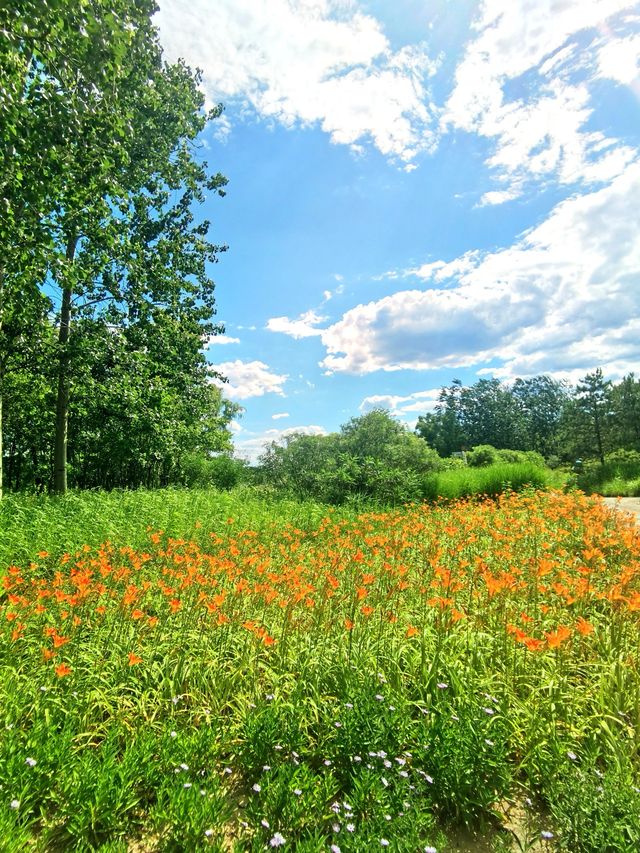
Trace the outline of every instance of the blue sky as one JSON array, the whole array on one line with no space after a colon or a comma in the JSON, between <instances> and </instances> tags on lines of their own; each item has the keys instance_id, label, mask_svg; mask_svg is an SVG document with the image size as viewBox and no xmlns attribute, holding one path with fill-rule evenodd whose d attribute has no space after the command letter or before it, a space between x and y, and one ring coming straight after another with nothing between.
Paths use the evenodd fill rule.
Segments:
<instances>
[{"instance_id":1,"label":"blue sky","mask_svg":"<svg viewBox=\"0 0 640 853\"><path fill-rule=\"evenodd\" d=\"M505 380L545 373L574 381L599 365L614 380L640 366L640 5L619 0L264 0L161 0L157 21L166 55L202 69L206 98L225 105L224 117L211 125L202 140L209 165L229 177L228 196L205 203L215 241L230 245L214 270L219 318L227 332L207 346L207 359L229 378L225 393L245 408L234 427L237 451L254 459L265 441L276 440L291 431L327 432L375 406L384 406L409 425L434 405L439 387L458 377L468 384L488 375Z\"/></svg>"}]
</instances>

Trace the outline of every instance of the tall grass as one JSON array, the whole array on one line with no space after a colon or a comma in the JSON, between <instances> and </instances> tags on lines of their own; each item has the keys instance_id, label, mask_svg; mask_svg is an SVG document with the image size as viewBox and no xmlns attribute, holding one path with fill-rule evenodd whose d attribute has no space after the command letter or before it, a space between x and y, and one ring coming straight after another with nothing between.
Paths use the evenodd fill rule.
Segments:
<instances>
[{"instance_id":1,"label":"tall grass","mask_svg":"<svg viewBox=\"0 0 640 853\"><path fill-rule=\"evenodd\" d=\"M520 844L583 853L637 850L640 846L640 623L640 541L631 523L584 496L542 492L358 514L306 504L260 502L255 495L173 492L86 496L94 514L80 500L46 503L50 514L23 516L40 550L7 570L0 602L0 838L9 838L16 852L30 845L42 850L261 851L278 846L308 852L358 853L385 848L402 853L448 848L446 834L452 824L493 831L494 844L506 846L502 814L510 801L521 805ZM107 527L111 544L80 542L82 527L98 539ZM44 549L40 532L57 544L56 552Z\"/></svg>"},{"instance_id":2,"label":"tall grass","mask_svg":"<svg viewBox=\"0 0 640 853\"><path fill-rule=\"evenodd\" d=\"M468 467L451 469L431 474L423 481L423 497L428 500L435 500L439 498L454 499L476 495L496 496L508 490L518 491L526 487L544 488L550 484L553 474L549 470L530 463L499 464L482 467Z\"/></svg>"}]
</instances>

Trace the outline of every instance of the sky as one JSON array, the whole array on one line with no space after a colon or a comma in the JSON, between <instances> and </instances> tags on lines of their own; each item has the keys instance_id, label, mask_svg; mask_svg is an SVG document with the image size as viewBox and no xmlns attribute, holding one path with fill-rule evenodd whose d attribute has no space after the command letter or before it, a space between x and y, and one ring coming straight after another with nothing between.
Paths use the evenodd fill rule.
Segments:
<instances>
[{"instance_id":1,"label":"sky","mask_svg":"<svg viewBox=\"0 0 640 853\"><path fill-rule=\"evenodd\" d=\"M615 0L160 0L157 23L166 57L200 69L207 103L224 105L223 116L210 124L200 140L203 158L229 178L226 197L207 199L201 214L212 222L211 239L228 247L211 272L216 283L217 317L226 329L206 346L206 359L227 377L224 394L244 407L233 426L236 453L254 461L265 444L294 432L323 434L376 407L386 408L412 429L418 416L434 409L439 389L457 377L467 384L492 376L506 382L543 373L574 382L599 366L611 380L640 369L640 3Z\"/></svg>"}]
</instances>

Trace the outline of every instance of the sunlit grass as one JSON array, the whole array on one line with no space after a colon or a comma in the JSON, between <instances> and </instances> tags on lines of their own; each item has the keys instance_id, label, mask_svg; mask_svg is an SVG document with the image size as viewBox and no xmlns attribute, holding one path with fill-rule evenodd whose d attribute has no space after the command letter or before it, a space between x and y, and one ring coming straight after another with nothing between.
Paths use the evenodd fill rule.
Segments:
<instances>
[{"instance_id":1,"label":"sunlit grass","mask_svg":"<svg viewBox=\"0 0 640 853\"><path fill-rule=\"evenodd\" d=\"M7 567L0 611L0 686L5 729L0 744L0 833L16 840L34 838L46 849L123 849L136 837L150 850L264 850L281 844L289 849L358 851L382 848L403 851L448 848L443 832L456 825L493 831L496 845L506 844L499 830L508 801L525 804L522 838L564 850L633 850L640 841L638 770L640 687L640 541L633 525L585 496L530 492L491 500L361 513L288 503L268 504L248 495L165 492L84 497L53 505L46 516L35 502L22 510L43 521L42 538L31 520L31 539L20 545L29 556ZM88 522L82 543L80 518Z\"/></svg>"}]
</instances>

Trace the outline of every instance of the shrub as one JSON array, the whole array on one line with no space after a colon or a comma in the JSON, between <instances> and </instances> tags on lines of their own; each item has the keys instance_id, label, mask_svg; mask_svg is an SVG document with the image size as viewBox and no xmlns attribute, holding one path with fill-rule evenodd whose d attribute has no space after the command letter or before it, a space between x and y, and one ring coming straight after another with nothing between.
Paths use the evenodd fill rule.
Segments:
<instances>
[{"instance_id":1,"label":"shrub","mask_svg":"<svg viewBox=\"0 0 640 853\"><path fill-rule=\"evenodd\" d=\"M478 445L466 454L467 464L472 467L481 467L495 464L499 461L498 450L490 445Z\"/></svg>"}]
</instances>

